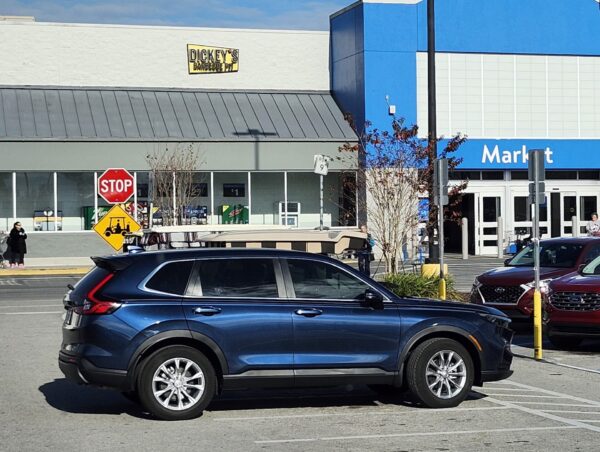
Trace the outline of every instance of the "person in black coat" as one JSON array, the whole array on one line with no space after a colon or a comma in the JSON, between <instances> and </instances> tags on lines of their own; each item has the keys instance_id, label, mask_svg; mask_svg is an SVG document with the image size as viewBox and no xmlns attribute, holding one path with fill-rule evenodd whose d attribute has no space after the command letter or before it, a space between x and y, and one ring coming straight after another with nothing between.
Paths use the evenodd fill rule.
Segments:
<instances>
[{"instance_id":1,"label":"person in black coat","mask_svg":"<svg viewBox=\"0 0 600 452\"><path fill-rule=\"evenodd\" d=\"M15 222L13 228L10 232L9 239L10 265L13 269L15 267L24 268L24 256L27 252L26 243L27 235L20 222Z\"/></svg>"}]
</instances>

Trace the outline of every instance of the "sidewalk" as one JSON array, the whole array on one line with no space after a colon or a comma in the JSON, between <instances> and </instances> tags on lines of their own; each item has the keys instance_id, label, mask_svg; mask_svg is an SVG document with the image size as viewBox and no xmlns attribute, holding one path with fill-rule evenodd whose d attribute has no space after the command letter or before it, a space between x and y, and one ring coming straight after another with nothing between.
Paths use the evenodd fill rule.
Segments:
<instances>
[{"instance_id":1,"label":"sidewalk","mask_svg":"<svg viewBox=\"0 0 600 452\"><path fill-rule=\"evenodd\" d=\"M57 276L64 275L81 276L87 273L94 265L89 257L68 257L46 258L26 258L25 259L26 268L22 269L14 268L10 268L0 269L0 278L4 277L27 276Z\"/></svg>"}]
</instances>

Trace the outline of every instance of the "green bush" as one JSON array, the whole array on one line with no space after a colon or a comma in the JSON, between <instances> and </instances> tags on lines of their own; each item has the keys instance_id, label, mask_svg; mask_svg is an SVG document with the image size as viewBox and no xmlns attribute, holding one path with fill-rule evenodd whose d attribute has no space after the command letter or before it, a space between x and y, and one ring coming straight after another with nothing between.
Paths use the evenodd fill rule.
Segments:
<instances>
[{"instance_id":1,"label":"green bush","mask_svg":"<svg viewBox=\"0 0 600 452\"><path fill-rule=\"evenodd\" d=\"M400 297L409 297L428 298L439 299L439 282L440 278L438 276L430 277L423 276L411 273L399 273L386 275L383 282L386 287ZM446 279L446 291L448 300L463 301L463 296L454 289L454 283L452 279L448 277Z\"/></svg>"}]
</instances>

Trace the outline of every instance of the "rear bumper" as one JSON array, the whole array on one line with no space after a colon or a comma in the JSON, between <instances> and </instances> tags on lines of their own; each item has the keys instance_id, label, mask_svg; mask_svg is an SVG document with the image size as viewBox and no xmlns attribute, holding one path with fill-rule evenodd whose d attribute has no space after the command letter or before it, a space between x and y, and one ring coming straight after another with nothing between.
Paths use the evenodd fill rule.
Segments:
<instances>
[{"instance_id":1,"label":"rear bumper","mask_svg":"<svg viewBox=\"0 0 600 452\"><path fill-rule=\"evenodd\" d=\"M58 361L60 370L62 371L66 378L78 384L88 384L124 390L129 390L129 383L126 370L122 370L99 368L95 366L88 360L66 354L60 351Z\"/></svg>"}]
</instances>

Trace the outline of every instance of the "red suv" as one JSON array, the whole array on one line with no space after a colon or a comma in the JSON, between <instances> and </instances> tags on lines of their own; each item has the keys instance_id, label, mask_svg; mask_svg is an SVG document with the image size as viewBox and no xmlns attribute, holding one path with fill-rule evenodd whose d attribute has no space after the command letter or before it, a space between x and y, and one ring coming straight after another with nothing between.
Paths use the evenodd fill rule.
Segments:
<instances>
[{"instance_id":1,"label":"red suv","mask_svg":"<svg viewBox=\"0 0 600 452\"><path fill-rule=\"evenodd\" d=\"M559 348L568 348L577 346L586 338L600 338L600 256L576 272L574 272L552 281L549 285L548 292L545 298L545 324L548 337L551 343Z\"/></svg>"},{"instance_id":2,"label":"red suv","mask_svg":"<svg viewBox=\"0 0 600 452\"><path fill-rule=\"evenodd\" d=\"M476 277L472 289L470 299L472 303L489 305L501 310L514 320L529 320L533 311L533 282L534 278L533 261L533 245L529 245L512 258L505 261L505 267L496 268L488 271ZM600 238L591 237L581 238L561 238L542 240L540 244L540 275L543 293L547 290L549 282L554 279L576 271L581 264L587 264L600 255Z\"/></svg>"}]
</instances>

